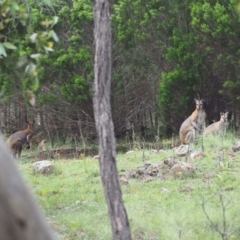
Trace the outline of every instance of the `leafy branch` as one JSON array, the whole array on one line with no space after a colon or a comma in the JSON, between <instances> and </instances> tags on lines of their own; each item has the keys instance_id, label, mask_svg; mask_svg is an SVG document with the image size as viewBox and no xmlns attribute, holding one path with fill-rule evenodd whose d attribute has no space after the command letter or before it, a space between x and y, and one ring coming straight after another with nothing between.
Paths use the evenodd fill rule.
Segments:
<instances>
[{"instance_id":1,"label":"leafy branch","mask_svg":"<svg viewBox=\"0 0 240 240\"><path fill-rule=\"evenodd\" d=\"M18 49L16 45L17 43L11 37L11 33L13 33L18 27L23 26L27 30L28 42L34 52L29 53L29 51L23 51L17 64L18 68L19 67L25 66L25 71L30 77L31 81L31 85L26 92L27 98L31 104L31 105L35 105L35 101L34 92L39 88L38 71L39 70L38 63L38 59L44 55L49 53L53 51L54 43L59 41L58 37L54 30L54 26L58 23L58 18L59 17L55 16L51 19L46 19L40 22L42 30L36 31L33 30L33 26L28 21L30 17L30 13L28 7L11 0L2 0L0 3L0 59L6 57L10 51Z\"/></svg>"}]
</instances>

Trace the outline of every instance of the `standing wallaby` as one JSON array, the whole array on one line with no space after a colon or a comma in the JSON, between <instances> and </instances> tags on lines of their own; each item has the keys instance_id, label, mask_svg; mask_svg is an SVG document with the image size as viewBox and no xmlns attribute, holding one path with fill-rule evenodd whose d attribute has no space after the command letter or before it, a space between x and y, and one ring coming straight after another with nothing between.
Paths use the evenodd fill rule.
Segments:
<instances>
[{"instance_id":1,"label":"standing wallaby","mask_svg":"<svg viewBox=\"0 0 240 240\"><path fill-rule=\"evenodd\" d=\"M194 112L183 122L180 128L179 134L181 142L181 144L187 144L195 141L196 134L196 130L199 130L197 131L201 132L201 127L205 126L205 119L206 115L203 109L203 100L198 99L194 99L196 104L196 108Z\"/></svg>"},{"instance_id":2,"label":"standing wallaby","mask_svg":"<svg viewBox=\"0 0 240 240\"><path fill-rule=\"evenodd\" d=\"M18 131L11 135L8 139L6 143L9 148L12 152L14 157L18 159L20 159L22 150L25 144L26 146L26 148L30 148L30 144L29 141L33 134L33 129L34 121L31 123L30 123L26 120L28 127L24 130Z\"/></svg>"},{"instance_id":3,"label":"standing wallaby","mask_svg":"<svg viewBox=\"0 0 240 240\"><path fill-rule=\"evenodd\" d=\"M226 130L228 123L228 112L225 113L221 112L220 115L220 119L219 121L214 123L210 125L205 129L203 134L206 136L206 135L211 134L217 134L219 133L223 135L224 136L226 132Z\"/></svg>"}]
</instances>

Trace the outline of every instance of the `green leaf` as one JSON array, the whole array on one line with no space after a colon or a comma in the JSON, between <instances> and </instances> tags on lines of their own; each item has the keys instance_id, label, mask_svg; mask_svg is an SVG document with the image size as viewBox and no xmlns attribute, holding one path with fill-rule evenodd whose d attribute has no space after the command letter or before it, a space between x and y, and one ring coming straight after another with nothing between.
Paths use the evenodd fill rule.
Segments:
<instances>
[{"instance_id":1,"label":"green leaf","mask_svg":"<svg viewBox=\"0 0 240 240\"><path fill-rule=\"evenodd\" d=\"M31 54L30 57L34 59L38 58L42 56L42 54L38 53L34 54Z\"/></svg>"},{"instance_id":2,"label":"green leaf","mask_svg":"<svg viewBox=\"0 0 240 240\"><path fill-rule=\"evenodd\" d=\"M4 42L3 44L5 48L14 50L18 48L10 42Z\"/></svg>"},{"instance_id":3,"label":"green leaf","mask_svg":"<svg viewBox=\"0 0 240 240\"><path fill-rule=\"evenodd\" d=\"M35 43L33 42L35 42L38 35L37 33L33 33L30 37L31 42Z\"/></svg>"},{"instance_id":4,"label":"green leaf","mask_svg":"<svg viewBox=\"0 0 240 240\"><path fill-rule=\"evenodd\" d=\"M36 65L34 63L30 63L26 66L25 71L26 72L31 73L35 72L36 68Z\"/></svg>"},{"instance_id":5,"label":"green leaf","mask_svg":"<svg viewBox=\"0 0 240 240\"><path fill-rule=\"evenodd\" d=\"M57 24L59 17L58 16L54 16L53 19L53 27L56 23Z\"/></svg>"},{"instance_id":6,"label":"green leaf","mask_svg":"<svg viewBox=\"0 0 240 240\"><path fill-rule=\"evenodd\" d=\"M38 90L39 86L39 80L36 76L35 81L35 82L36 83L32 84L31 89L34 91Z\"/></svg>"},{"instance_id":7,"label":"green leaf","mask_svg":"<svg viewBox=\"0 0 240 240\"><path fill-rule=\"evenodd\" d=\"M52 2L49 0L45 0L43 1L46 5L51 6L52 6Z\"/></svg>"},{"instance_id":8,"label":"green leaf","mask_svg":"<svg viewBox=\"0 0 240 240\"><path fill-rule=\"evenodd\" d=\"M56 33L52 30L51 33L51 35L55 42L58 42L59 40L59 39Z\"/></svg>"},{"instance_id":9,"label":"green leaf","mask_svg":"<svg viewBox=\"0 0 240 240\"><path fill-rule=\"evenodd\" d=\"M27 91L26 89L25 96L29 103L33 106L35 106L36 102L36 99L35 95L33 91L28 89Z\"/></svg>"},{"instance_id":10,"label":"green leaf","mask_svg":"<svg viewBox=\"0 0 240 240\"><path fill-rule=\"evenodd\" d=\"M0 57L2 54L5 58L7 55L6 50L3 44L0 43Z\"/></svg>"},{"instance_id":11,"label":"green leaf","mask_svg":"<svg viewBox=\"0 0 240 240\"><path fill-rule=\"evenodd\" d=\"M44 47L46 53L54 51L53 49L45 46Z\"/></svg>"}]
</instances>

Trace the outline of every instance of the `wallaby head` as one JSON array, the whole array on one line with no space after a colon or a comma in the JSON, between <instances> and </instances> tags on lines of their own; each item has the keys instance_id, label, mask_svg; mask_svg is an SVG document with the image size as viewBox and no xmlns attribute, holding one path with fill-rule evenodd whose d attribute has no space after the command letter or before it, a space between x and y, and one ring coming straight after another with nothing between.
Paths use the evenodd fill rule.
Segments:
<instances>
[{"instance_id":1,"label":"wallaby head","mask_svg":"<svg viewBox=\"0 0 240 240\"><path fill-rule=\"evenodd\" d=\"M26 129L18 131L11 135L8 139L6 143L9 148L12 152L14 157L18 159L20 159L22 150L25 145L26 145L26 148L30 148L30 144L29 141L31 138L33 134L33 130L34 122L36 121L28 122L26 119L26 121L28 125Z\"/></svg>"},{"instance_id":2,"label":"wallaby head","mask_svg":"<svg viewBox=\"0 0 240 240\"><path fill-rule=\"evenodd\" d=\"M33 127L35 122L34 119L32 122L28 122L26 119L26 122L28 125L26 130L31 131L33 131Z\"/></svg>"},{"instance_id":3,"label":"wallaby head","mask_svg":"<svg viewBox=\"0 0 240 240\"><path fill-rule=\"evenodd\" d=\"M220 115L220 121L224 122L222 123L227 123L228 121L228 114L230 113L226 112L227 113L221 112Z\"/></svg>"},{"instance_id":4,"label":"wallaby head","mask_svg":"<svg viewBox=\"0 0 240 240\"><path fill-rule=\"evenodd\" d=\"M196 104L196 109L198 110L203 109L203 101L205 100L201 99L194 99Z\"/></svg>"}]
</instances>

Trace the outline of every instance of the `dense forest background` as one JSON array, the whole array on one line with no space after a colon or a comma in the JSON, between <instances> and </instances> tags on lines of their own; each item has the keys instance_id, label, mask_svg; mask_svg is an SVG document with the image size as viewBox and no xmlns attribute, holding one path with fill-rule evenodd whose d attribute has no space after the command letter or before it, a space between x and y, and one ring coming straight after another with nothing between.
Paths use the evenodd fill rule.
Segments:
<instances>
[{"instance_id":1,"label":"dense forest background","mask_svg":"<svg viewBox=\"0 0 240 240\"><path fill-rule=\"evenodd\" d=\"M112 35L113 57L111 105L116 137L121 138L132 136L132 130L140 138L153 140L159 131L161 137L170 136L177 133L182 122L195 108L194 99L199 96L204 99L204 107L207 114L208 123L219 119L219 112L224 111L232 111L234 128L238 129L240 112L240 17L236 9L237 0L224 1L208 0L197 1L193 0L180 1L176 0L119 0L114 2L114 7L112 11ZM29 44L26 30L19 24L8 28L7 36L17 43L18 49L8 53L8 57L0 60L0 85L1 89L0 116L1 131L6 135L24 127L26 115L30 121L34 118L37 123L36 132L41 131L45 133L53 145L55 139L65 140L70 138L92 142L96 137L96 133L94 121L92 97L92 88L94 76L94 36L93 9L94 1L86 0L55 0L51 6L41 1L30 0L27 7L31 16L29 20L36 31L42 28L41 22L53 16L59 16L59 22L54 29L60 40L54 47L54 51L37 60L39 70L38 74L39 86L36 90L32 81L26 73L20 63L23 56L35 53L34 45ZM27 99L27 91L30 87L35 92L38 104L33 108L26 105Z\"/></svg>"}]
</instances>

